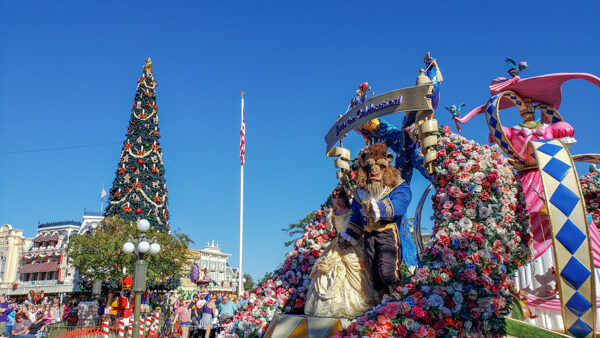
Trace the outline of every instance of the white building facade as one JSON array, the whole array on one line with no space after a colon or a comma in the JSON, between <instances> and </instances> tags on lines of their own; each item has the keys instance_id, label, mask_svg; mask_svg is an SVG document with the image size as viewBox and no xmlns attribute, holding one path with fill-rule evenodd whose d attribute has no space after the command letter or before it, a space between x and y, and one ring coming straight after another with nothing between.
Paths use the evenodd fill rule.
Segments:
<instances>
[{"instance_id":1,"label":"white building facade","mask_svg":"<svg viewBox=\"0 0 600 338\"><path fill-rule=\"evenodd\" d=\"M235 292L237 288L237 280L236 269L229 266L228 261L231 254L221 252L218 243L216 245L213 239L212 244L207 242L207 246L203 249L197 250L190 250L190 266L195 262L197 263L200 269L200 276L203 277L205 269L206 269L212 282L208 287L208 291L214 291ZM183 287L192 285L188 275L183 283Z\"/></svg>"}]
</instances>

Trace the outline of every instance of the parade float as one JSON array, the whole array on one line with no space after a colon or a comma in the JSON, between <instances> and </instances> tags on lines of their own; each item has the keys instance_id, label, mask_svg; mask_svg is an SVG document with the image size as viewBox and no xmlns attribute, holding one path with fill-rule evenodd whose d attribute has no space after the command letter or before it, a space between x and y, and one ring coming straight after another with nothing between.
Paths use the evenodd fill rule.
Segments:
<instances>
[{"instance_id":1,"label":"parade float","mask_svg":"<svg viewBox=\"0 0 600 338\"><path fill-rule=\"evenodd\" d=\"M462 105L448 107L458 128L476 115L485 114L492 146L478 144L452 132L448 126L438 127L434 114L440 102L441 73L435 60L427 53L415 86L375 96L367 83L362 84L344 115L340 115L325 137L327 156L334 158L339 184L352 199L352 209L341 207L346 214L334 213L334 221L346 217L345 228L330 225L335 196L331 196L318 212L272 279L257 289L256 296L236 317L229 329L230 334L240 336L305 336L314 337L337 336L410 337L459 336L546 335L552 330L578 337L591 337L597 329L595 286L600 259L600 235L593 221L600 218L598 174L593 172L579 179L573 162L600 162L600 154L571 155L567 147L574 143L574 129L559 114L562 83L572 79L584 79L600 87L600 78L585 73L564 73L525 78L517 76L528 65L508 59L510 79L498 78L490 84L491 99L461 118ZM355 244L347 234L364 232L359 241L376 236L391 225L396 235L396 276L401 282L379 294L378 304L361 314L351 316L334 308L328 316L315 312L315 305L304 307L316 295L327 301L342 295L335 278L358 278L360 269L372 272L374 266L365 245L366 257L351 261L344 255ZM361 171L366 171L370 180L389 164L372 154L383 147L387 149L389 162L401 175L400 181L386 192L391 196L399 185L410 185L413 170L417 169L432 184L421 195L414 219L414 246L408 242L399 207L385 192L379 199L365 199L361 194ZM420 235L421 210L432 190L434 228L429 240L425 244ZM366 145L355 157L343 145L343 138L354 130L365 138ZM500 111L516 106L524 122L511 128L501 126ZM404 116L399 129L381 117L402 112ZM411 251L417 252L415 266L411 266ZM328 280L318 290L319 277Z\"/></svg>"}]
</instances>

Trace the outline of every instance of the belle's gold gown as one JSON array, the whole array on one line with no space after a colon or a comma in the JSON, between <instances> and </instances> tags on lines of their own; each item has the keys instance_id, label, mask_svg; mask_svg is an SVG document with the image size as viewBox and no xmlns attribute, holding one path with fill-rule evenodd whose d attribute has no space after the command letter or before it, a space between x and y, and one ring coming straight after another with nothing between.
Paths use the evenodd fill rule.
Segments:
<instances>
[{"instance_id":1,"label":"belle's gold gown","mask_svg":"<svg viewBox=\"0 0 600 338\"><path fill-rule=\"evenodd\" d=\"M345 247L339 246L339 235L328 246L315 263L311 272L311 280L305 304L305 311L307 315L331 317L354 318L365 313L380 302L380 294L373 289L370 275L365 265L363 239L359 240L357 244ZM346 231L348 220L352 212L340 216L333 216L333 222L338 234Z\"/></svg>"}]
</instances>

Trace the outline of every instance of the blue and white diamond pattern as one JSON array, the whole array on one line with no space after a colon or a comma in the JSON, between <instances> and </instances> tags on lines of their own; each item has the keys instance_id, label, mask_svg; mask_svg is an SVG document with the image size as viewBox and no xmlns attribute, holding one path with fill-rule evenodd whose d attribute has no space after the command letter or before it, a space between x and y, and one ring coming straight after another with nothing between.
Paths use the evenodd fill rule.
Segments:
<instances>
[{"instance_id":1,"label":"blue and white diamond pattern","mask_svg":"<svg viewBox=\"0 0 600 338\"><path fill-rule=\"evenodd\" d=\"M536 157L544 188L544 192L552 230L556 264L558 272L559 293L561 302L564 326L569 334L579 337L588 337L593 336L595 323L596 307L592 273L593 269L588 230L588 224L580 186L570 153L559 140L539 140L531 142Z\"/></svg>"},{"instance_id":2,"label":"blue and white diamond pattern","mask_svg":"<svg viewBox=\"0 0 600 338\"><path fill-rule=\"evenodd\" d=\"M524 164L524 158L515 151L502 129L502 125L499 116L499 107L501 99L505 98L511 101L514 105L519 106L523 105L521 98L515 93L511 91L507 91L502 93L501 93L494 96L489 100L485 109L486 115L486 120L491 134L499 146L507 156L519 163Z\"/></svg>"},{"instance_id":3,"label":"blue and white diamond pattern","mask_svg":"<svg viewBox=\"0 0 600 338\"><path fill-rule=\"evenodd\" d=\"M552 124L558 122L563 121L563 119L559 112L555 109L545 104L541 104L537 106L537 109L540 110L541 114L544 118L543 120L548 121L544 123L548 123Z\"/></svg>"}]
</instances>

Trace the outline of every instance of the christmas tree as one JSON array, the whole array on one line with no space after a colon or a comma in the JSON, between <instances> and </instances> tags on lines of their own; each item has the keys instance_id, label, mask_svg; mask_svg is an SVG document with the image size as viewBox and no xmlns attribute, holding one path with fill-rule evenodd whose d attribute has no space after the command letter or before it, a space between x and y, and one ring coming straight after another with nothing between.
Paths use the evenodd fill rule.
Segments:
<instances>
[{"instance_id":1,"label":"christmas tree","mask_svg":"<svg viewBox=\"0 0 600 338\"><path fill-rule=\"evenodd\" d=\"M143 69L143 75L138 81L137 90L132 108L130 121L120 158L119 164L110 194L110 199L106 211L106 216L116 215L126 221L136 222L142 218L146 218L158 231L169 231L169 214L167 198L167 190L164 172L162 153L158 140L160 136L159 129L158 108L156 104L156 82L153 77L152 63L149 57Z\"/></svg>"}]
</instances>

